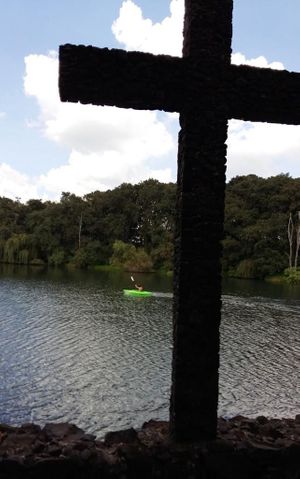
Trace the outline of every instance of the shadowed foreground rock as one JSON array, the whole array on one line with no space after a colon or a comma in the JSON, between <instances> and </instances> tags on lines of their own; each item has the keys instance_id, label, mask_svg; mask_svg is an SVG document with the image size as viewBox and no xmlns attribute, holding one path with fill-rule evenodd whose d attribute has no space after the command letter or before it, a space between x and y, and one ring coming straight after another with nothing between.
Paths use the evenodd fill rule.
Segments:
<instances>
[{"instance_id":1,"label":"shadowed foreground rock","mask_svg":"<svg viewBox=\"0 0 300 479\"><path fill-rule=\"evenodd\" d=\"M253 419L238 416L230 420L219 418L217 439L213 441L188 444L172 443L169 438L169 424L165 422L149 421L138 431L133 429L108 433L102 441L70 424L47 424L42 428L33 424L26 424L20 427L0 425L0 479L53 478L57 479L98 478L124 478L205 479L268 479L300 479L300 415L294 419L267 419L263 416Z\"/></svg>"}]
</instances>

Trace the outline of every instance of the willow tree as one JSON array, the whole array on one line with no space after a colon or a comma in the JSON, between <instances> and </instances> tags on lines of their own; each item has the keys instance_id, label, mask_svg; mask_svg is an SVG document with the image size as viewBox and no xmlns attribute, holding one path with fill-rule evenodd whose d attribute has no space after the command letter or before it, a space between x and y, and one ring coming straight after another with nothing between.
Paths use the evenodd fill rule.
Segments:
<instances>
[{"instance_id":1,"label":"willow tree","mask_svg":"<svg viewBox=\"0 0 300 479\"><path fill-rule=\"evenodd\" d=\"M11 263L28 264L32 255L32 247L29 235L22 233L13 235L5 242L3 250L3 261L7 263Z\"/></svg>"}]
</instances>

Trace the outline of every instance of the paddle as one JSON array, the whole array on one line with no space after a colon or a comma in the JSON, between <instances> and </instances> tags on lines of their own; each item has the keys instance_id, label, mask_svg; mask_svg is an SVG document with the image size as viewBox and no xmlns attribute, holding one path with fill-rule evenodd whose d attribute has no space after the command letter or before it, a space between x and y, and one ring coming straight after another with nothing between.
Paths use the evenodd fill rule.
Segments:
<instances>
[{"instance_id":1,"label":"paddle","mask_svg":"<svg viewBox=\"0 0 300 479\"><path fill-rule=\"evenodd\" d=\"M134 284L136 289L141 292L142 290L143 292L143 286L138 286L135 282L135 280L133 276L130 276L131 279Z\"/></svg>"},{"instance_id":2,"label":"paddle","mask_svg":"<svg viewBox=\"0 0 300 479\"><path fill-rule=\"evenodd\" d=\"M137 285L135 282L135 280L133 276L131 276L131 280L132 280L134 284L136 289L140 291L143 289L142 287Z\"/></svg>"}]
</instances>

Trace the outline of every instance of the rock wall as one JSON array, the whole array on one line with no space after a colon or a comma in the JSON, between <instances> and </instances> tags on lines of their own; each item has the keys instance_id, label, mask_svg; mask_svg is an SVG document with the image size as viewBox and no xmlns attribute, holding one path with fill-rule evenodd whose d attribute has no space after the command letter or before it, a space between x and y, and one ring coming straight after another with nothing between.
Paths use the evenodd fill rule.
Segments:
<instances>
[{"instance_id":1,"label":"rock wall","mask_svg":"<svg viewBox=\"0 0 300 479\"><path fill-rule=\"evenodd\" d=\"M219 418L217 440L187 444L175 444L169 438L169 423L151 421L147 423L138 431L133 429L108 433L102 441L70 424L47 424L42 428L33 424L28 424L18 427L0 425L0 479L81 479L85 478L142 479L154 478L175 479L300 479L300 418L280 420L261 417L250 419L238 416L230 420Z\"/></svg>"}]
</instances>

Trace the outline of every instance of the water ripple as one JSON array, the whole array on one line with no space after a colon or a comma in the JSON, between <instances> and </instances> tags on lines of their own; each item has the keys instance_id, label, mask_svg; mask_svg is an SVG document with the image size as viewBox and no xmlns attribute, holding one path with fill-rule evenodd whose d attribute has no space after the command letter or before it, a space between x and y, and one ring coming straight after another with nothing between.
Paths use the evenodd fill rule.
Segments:
<instances>
[{"instance_id":1,"label":"water ripple","mask_svg":"<svg viewBox=\"0 0 300 479\"><path fill-rule=\"evenodd\" d=\"M171 340L172 328L171 320L172 308L171 294L163 294L143 299L124 297L119 291L93 284L86 285L75 282L63 284L47 281L18 281L10 278L0 280L0 316L1 338L0 363L0 421L15 424L32 420L42 424L48 421L71 421L91 432L101 436L108 430L140 425L149 418L164 419L168 417L172 344ZM239 413L251 416L262 414L269 416L294 416L299 398L297 388L299 381L297 369L300 354L299 337L299 301L286 302L226 295L223 300L221 339L220 394L220 414L228 416Z\"/></svg>"}]
</instances>

